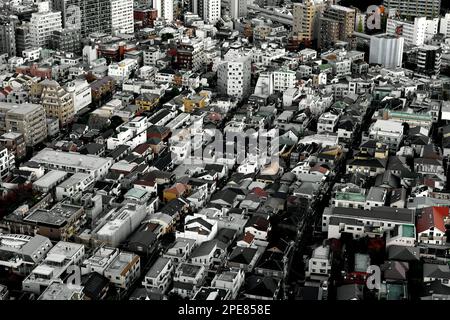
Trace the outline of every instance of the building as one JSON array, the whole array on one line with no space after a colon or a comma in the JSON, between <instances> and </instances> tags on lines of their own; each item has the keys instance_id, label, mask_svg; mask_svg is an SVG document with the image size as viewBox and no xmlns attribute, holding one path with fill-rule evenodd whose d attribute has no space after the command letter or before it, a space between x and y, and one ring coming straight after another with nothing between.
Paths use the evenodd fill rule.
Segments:
<instances>
[{"instance_id":1,"label":"building","mask_svg":"<svg viewBox=\"0 0 450 320\"><path fill-rule=\"evenodd\" d=\"M222 289L230 290L231 299L237 299L240 290L245 281L245 275L244 270L238 269L230 269L229 271L225 271L215 276L211 283L211 287Z\"/></svg>"},{"instance_id":2,"label":"building","mask_svg":"<svg viewBox=\"0 0 450 320\"><path fill-rule=\"evenodd\" d=\"M138 65L137 60L128 58L127 58L117 63L111 63L108 67L108 76L112 78L117 82L123 82L127 80L128 80L132 73L138 69Z\"/></svg>"},{"instance_id":3,"label":"building","mask_svg":"<svg viewBox=\"0 0 450 320\"><path fill-rule=\"evenodd\" d=\"M170 291L184 298L192 298L197 290L201 287L204 281L206 275L206 271L204 266L200 265L196 265L188 263L181 263L177 268L174 275L173 280L173 289Z\"/></svg>"},{"instance_id":4,"label":"building","mask_svg":"<svg viewBox=\"0 0 450 320\"><path fill-rule=\"evenodd\" d=\"M94 184L95 180L91 175L87 173L77 172L69 178L57 186L55 194L57 200L62 200L65 198L70 198L74 196L77 192L84 191Z\"/></svg>"},{"instance_id":5,"label":"building","mask_svg":"<svg viewBox=\"0 0 450 320\"><path fill-rule=\"evenodd\" d=\"M112 2L109 0L58 0L63 1L67 15L65 20L66 26L68 22L74 29L78 29L80 24L82 38L94 33L100 33L111 34L112 30L112 23L111 6ZM81 17L81 22L78 21L79 17Z\"/></svg>"},{"instance_id":6,"label":"building","mask_svg":"<svg viewBox=\"0 0 450 320\"><path fill-rule=\"evenodd\" d=\"M22 53L24 50L31 49L32 47L30 29L29 23L24 23L24 22L20 25L16 25L15 30L15 34L16 54L17 56L22 57Z\"/></svg>"},{"instance_id":7,"label":"building","mask_svg":"<svg viewBox=\"0 0 450 320\"><path fill-rule=\"evenodd\" d=\"M383 120L379 119L369 127L369 140L376 140L383 143L387 144L392 151L397 151L401 142L403 138L403 131L404 129L402 123L397 122L392 120Z\"/></svg>"},{"instance_id":8,"label":"building","mask_svg":"<svg viewBox=\"0 0 450 320\"><path fill-rule=\"evenodd\" d=\"M213 24L217 23L220 20L221 16L221 0L201 0L199 1L203 1L203 20L208 23Z\"/></svg>"},{"instance_id":9,"label":"building","mask_svg":"<svg viewBox=\"0 0 450 320\"><path fill-rule=\"evenodd\" d=\"M11 154L13 154L15 159L19 160L26 156L26 146L24 136L22 133L11 132L7 132L0 136L0 144L7 148Z\"/></svg>"},{"instance_id":10,"label":"building","mask_svg":"<svg viewBox=\"0 0 450 320\"><path fill-rule=\"evenodd\" d=\"M60 241L54 246L53 246L47 254L43 262L36 267L22 282L22 290L25 291L40 294L45 291L45 289L55 282L63 282L74 272L68 269L74 266L79 266L85 254L85 249L84 245L70 242Z\"/></svg>"},{"instance_id":11,"label":"building","mask_svg":"<svg viewBox=\"0 0 450 320\"><path fill-rule=\"evenodd\" d=\"M171 283L175 268L173 263L170 258L163 257L159 257L151 267L145 276L142 285L147 289L147 294L154 298L161 298L167 291Z\"/></svg>"},{"instance_id":12,"label":"building","mask_svg":"<svg viewBox=\"0 0 450 320\"><path fill-rule=\"evenodd\" d=\"M439 30L439 34L440 33L446 36L450 36L450 13L446 13L445 16L440 18Z\"/></svg>"},{"instance_id":13,"label":"building","mask_svg":"<svg viewBox=\"0 0 450 320\"><path fill-rule=\"evenodd\" d=\"M230 6L229 8L230 16L233 19L238 19L242 17L246 17L247 13L247 5L246 1L236 0L229 0Z\"/></svg>"},{"instance_id":14,"label":"building","mask_svg":"<svg viewBox=\"0 0 450 320\"><path fill-rule=\"evenodd\" d=\"M65 171L70 173L74 173L78 172L87 173L97 180L100 179L106 175L113 162L112 158L104 158L93 155L83 155L78 153L58 151L48 148L44 148L30 160L42 165L49 170L53 169Z\"/></svg>"},{"instance_id":15,"label":"building","mask_svg":"<svg viewBox=\"0 0 450 320\"><path fill-rule=\"evenodd\" d=\"M396 9L396 11L400 16L409 17L414 17L425 16L431 18L438 17L440 14L441 4L441 0L384 0L383 5L389 9Z\"/></svg>"},{"instance_id":16,"label":"building","mask_svg":"<svg viewBox=\"0 0 450 320\"><path fill-rule=\"evenodd\" d=\"M217 90L221 93L240 100L250 95L251 85L251 55L239 49L239 47L234 47L228 51L223 62L218 66L217 75L218 78L217 83Z\"/></svg>"},{"instance_id":17,"label":"building","mask_svg":"<svg viewBox=\"0 0 450 320\"><path fill-rule=\"evenodd\" d=\"M293 31L294 35L298 37L298 40L303 41L309 41L316 40L318 37L320 29L319 28L319 18L325 7L325 2L322 0L307 0L300 3L293 3Z\"/></svg>"},{"instance_id":18,"label":"building","mask_svg":"<svg viewBox=\"0 0 450 320\"><path fill-rule=\"evenodd\" d=\"M77 113L84 108L90 105L92 101L92 95L91 88L86 80L78 79L73 80L75 81L70 82L65 86L65 90L72 96L73 103L74 113Z\"/></svg>"},{"instance_id":19,"label":"building","mask_svg":"<svg viewBox=\"0 0 450 320\"><path fill-rule=\"evenodd\" d=\"M171 23L174 19L174 1L172 0L154 0L153 3L153 8L157 10L158 16L158 18L161 18Z\"/></svg>"},{"instance_id":20,"label":"building","mask_svg":"<svg viewBox=\"0 0 450 320\"><path fill-rule=\"evenodd\" d=\"M442 50L440 47L436 46L427 45L419 46L417 53L417 72L424 75L428 76L432 76L436 77L440 75L441 66Z\"/></svg>"},{"instance_id":21,"label":"building","mask_svg":"<svg viewBox=\"0 0 450 320\"><path fill-rule=\"evenodd\" d=\"M58 31L62 29L62 23L61 12L54 12L50 11L49 4L48 2L39 2L38 5L39 11L32 14L30 21L30 28L31 42L32 46L37 47L48 47L54 31Z\"/></svg>"},{"instance_id":22,"label":"building","mask_svg":"<svg viewBox=\"0 0 450 320\"><path fill-rule=\"evenodd\" d=\"M63 29L61 30L54 30L51 37L49 41L49 47L55 50L60 51L77 53L81 52L81 35L79 29Z\"/></svg>"},{"instance_id":23,"label":"building","mask_svg":"<svg viewBox=\"0 0 450 320\"><path fill-rule=\"evenodd\" d=\"M331 255L329 246L320 246L314 249L311 257L308 262L308 274L311 279L318 280L327 280L331 273Z\"/></svg>"},{"instance_id":24,"label":"building","mask_svg":"<svg viewBox=\"0 0 450 320\"><path fill-rule=\"evenodd\" d=\"M425 40L426 33L427 27L427 21L426 17L415 17L414 20L406 20L394 19L388 18L387 22L386 31L388 35L398 36L402 36L405 40L405 45L419 46L424 44Z\"/></svg>"},{"instance_id":25,"label":"building","mask_svg":"<svg viewBox=\"0 0 450 320\"><path fill-rule=\"evenodd\" d=\"M23 134L26 146L34 146L43 141L47 138L46 115L45 110L42 105L25 103L26 104L19 104L0 102L0 129L3 133L10 132L19 133Z\"/></svg>"},{"instance_id":26,"label":"building","mask_svg":"<svg viewBox=\"0 0 450 320\"><path fill-rule=\"evenodd\" d=\"M195 39L183 38L177 46L177 63L179 68L186 70L191 70L195 72L205 67L204 45L203 40Z\"/></svg>"},{"instance_id":27,"label":"building","mask_svg":"<svg viewBox=\"0 0 450 320\"><path fill-rule=\"evenodd\" d=\"M320 20L320 47L323 49L329 48L339 41L349 42L354 31L356 11L347 7L336 5L331 5L325 9Z\"/></svg>"},{"instance_id":28,"label":"building","mask_svg":"<svg viewBox=\"0 0 450 320\"><path fill-rule=\"evenodd\" d=\"M8 176L10 172L14 167L15 163L14 154L10 152L9 151L6 147L2 146L0 146L0 177L3 182Z\"/></svg>"},{"instance_id":29,"label":"building","mask_svg":"<svg viewBox=\"0 0 450 320\"><path fill-rule=\"evenodd\" d=\"M0 266L5 269L21 275L28 275L41 261L52 247L52 243L48 238L38 235L30 236L19 234L0 234Z\"/></svg>"},{"instance_id":30,"label":"building","mask_svg":"<svg viewBox=\"0 0 450 320\"><path fill-rule=\"evenodd\" d=\"M16 30L16 25L18 21L14 16L0 16L0 53L8 53L8 57L13 57L17 55L16 50L16 41L15 34Z\"/></svg>"},{"instance_id":31,"label":"building","mask_svg":"<svg viewBox=\"0 0 450 320\"><path fill-rule=\"evenodd\" d=\"M103 276L107 269L120 253L120 250L114 247L100 246L95 249L89 258L87 258L82 262L81 267L81 271L82 275L91 273L92 272L96 272Z\"/></svg>"},{"instance_id":32,"label":"building","mask_svg":"<svg viewBox=\"0 0 450 320\"><path fill-rule=\"evenodd\" d=\"M402 36L386 35L382 35L380 36L372 36L370 40L370 48L369 63L374 64L379 64L386 68L396 68L402 66L403 56L403 50L405 41Z\"/></svg>"},{"instance_id":33,"label":"building","mask_svg":"<svg viewBox=\"0 0 450 320\"><path fill-rule=\"evenodd\" d=\"M46 84L43 84L42 95L41 94L42 105L46 112L46 116L58 119L61 127L66 126L73 121L74 113L74 105L71 93L69 93L55 81L50 81L44 80Z\"/></svg>"},{"instance_id":34,"label":"building","mask_svg":"<svg viewBox=\"0 0 450 320\"><path fill-rule=\"evenodd\" d=\"M326 133L324 132L332 133L334 132L339 119L339 115L334 114L330 112L326 112L319 116L317 127L317 132L320 133Z\"/></svg>"},{"instance_id":35,"label":"building","mask_svg":"<svg viewBox=\"0 0 450 320\"><path fill-rule=\"evenodd\" d=\"M47 287L43 293L39 296L37 300L57 300L59 301L64 300L68 301L75 300L84 300L84 293L83 291L84 287L77 285L71 285L57 282L53 282Z\"/></svg>"},{"instance_id":36,"label":"building","mask_svg":"<svg viewBox=\"0 0 450 320\"><path fill-rule=\"evenodd\" d=\"M122 33L129 34L134 34L134 23L133 4L133 0L111 0L111 27L114 34Z\"/></svg>"},{"instance_id":37,"label":"building","mask_svg":"<svg viewBox=\"0 0 450 320\"><path fill-rule=\"evenodd\" d=\"M140 261L140 257L136 254L125 252L120 252L113 260L105 271L103 275L111 281L116 287L123 289L128 289L140 276L141 270Z\"/></svg>"}]
</instances>

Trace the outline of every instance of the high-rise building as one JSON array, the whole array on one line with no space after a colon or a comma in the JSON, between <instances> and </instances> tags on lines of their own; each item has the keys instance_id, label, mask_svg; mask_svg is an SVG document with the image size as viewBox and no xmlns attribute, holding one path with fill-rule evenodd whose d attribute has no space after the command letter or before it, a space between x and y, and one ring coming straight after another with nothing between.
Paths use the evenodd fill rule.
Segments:
<instances>
[{"instance_id":1,"label":"high-rise building","mask_svg":"<svg viewBox=\"0 0 450 320\"><path fill-rule=\"evenodd\" d=\"M61 30L62 27L61 12L53 12L49 10L49 2L42 2L38 4L38 12L33 13L30 20L30 28L31 42L32 46L37 47L47 47L54 31Z\"/></svg>"},{"instance_id":2,"label":"high-rise building","mask_svg":"<svg viewBox=\"0 0 450 320\"><path fill-rule=\"evenodd\" d=\"M113 33L128 33L130 34L134 33L134 28L133 5L133 0L111 0L111 25Z\"/></svg>"},{"instance_id":3,"label":"high-rise building","mask_svg":"<svg viewBox=\"0 0 450 320\"><path fill-rule=\"evenodd\" d=\"M238 19L247 15L247 3L246 1L238 0L230 0L230 15L232 19Z\"/></svg>"},{"instance_id":4,"label":"high-rise building","mask_svg":"<svg viewBox=\"0 0 450 320\"><path fill-rule=\"evenodd\" d=\"M204 65L204 44L202 40L196 39L198 40L185 38L180 41L177 47L177 63L180 69L196 71L200 70Z\"/></svg>"},{"instance_id":5,"label":"high-rise building","mask_svg":"<svg viewBox=\"0 0 450 320\"><path fill-rule=\"evenodd\" d=\"M158 12L158 17L163 19L167 21L173 21L174 19L174 5L173 0L153 0L153 8L155 8Z\"/></svg>"},{"instance_id":6,"label":"high-rise building","mask_svg":"<svg viewBox=\"0 0 450 320\"><path fill-rule=\"evenodd\" d=\"M16 56L16 48L15 29L18 19L13 16L6 17L8 16L0 16L0 53L8 53L9 56Z\"/></svg>"},{"instance_id":7,"label":"high-rise building","mask_svg":"<svg viewBox=\"0 0 450 320\"><path fill-rule=\"evenodd\" d=\"M427 21L426 17L417 17L412 21L396 19L388 19L387 21L386 34L392 35L403 36L405 39L405 45L411 45L418 46L424 44L425 40L427 25Z\"/></svg>"},{"instance_id":8,"label":"high-rise building","mask_svg":"<svg viewBox=\"0 0 450 320\"><path fill-rule=\"evenodd\" d=\"M340 41L349 42L354 31L356 11L350 8L338 5L329 5L324 11L322 16L320 20L320 46L323 48L328 48L333 46L336 42Z\"/></svg>"},{"instance_id":9,"label":"high-rise building","mask_svg":"<svg viewBox=\"0 0 450 320\"><path fill-rule=\"evenodd\" d=\"M111 25L112 21L111 8L111 0L54 0L56 1L60 1L60 10L63 14L64 19L63 28L81 29L81 37L86 37L93 33L102 33L111 34L112 30Z\"/></svg>"},{"instance_id":10,"label":"high-rise building","mask_svg":"<svg viewBox=\"0 0 450 320\"><path fill-rule=\"evenodd\" d=\"M20 25L16 26L15 31L16 54L18 56L22 56L22 52L28 49L32 48L30 31L28 23L23 23Z\"/></svg>"},{"instance_id":11,"label":"high-rise building","mask_svg":"<svg viewBox=\"0 0 450 320\"><path fill-rule=\"evenodd\" d=\"M64 29L60 30L53 31L53 33L49 43L51 48L55 50L61 51L78 53L81 52L81 38L80 31L76 29Z\"/></svg>"},{"instance_id":12,"label":"high-rise building","mask_svg":"<svg viewBox=\"0 0 450 320\"><path fill-rule=\"evenodd\" d=\"M450 13L446 13L445 16L440 19L440 26L439 33L443 34L446 36L450 35Z\"/></svg>"},{"instance_id":13,"label":"high-rise building","mask_svg":"<svg viewBox=\"0 0 450 320\"><path fill-rule=\"evenodd\" d=\"M306 0L301 3L294 3L293 10L293 30L294 36L296 36L301 40L312 40L317 39L319 30L319 19L320 15L325 8L325 4L323 0Z\"/></svg>"},{"instance_id":14,"label":"high-rise building","mask_svg":"<svg viewBox=\"0 0 450 320\"><path fill-rule=\"evenodd\" d=\"M239 46L234 46L224 55L224 61L218 66L217 75L218 78L217 83L218 91L223 94L236 98L240 100L246 97L250 94L251 86L251 54L242 50Z\"/></svg>"},{"instance_id":15,"label":"high-rise building","mask_svg":"<svg viewBox=\"0 0 450 320\"><path fill-rule=\"evenodd\" d=\"M209 23L214 24L221 18L221 0L200 0L200 2L203 2L203 20Z\"/></svg>"},{"instance_id":16,"label":"high-rise building","mask_svg":"<svg viewBox=\"0 0 450 320\"><path fill-rule=\"evenodd\" d=\"M370 48L369 63L380 64L387 68L394 68L402 66L403 52L404 42L404 38L402 37L390 35L382 35L380 36L375 36L371 37L370 44Z\"/></svg>"},{"instance_id":17,"label":"high-rise building","mask_svg":"<svg viewBox=\"0 0 450 320\"><path fill-rule=\"evenodd\" d=\"M417 55L417 72L429 76L439 76L441 67L442 48L435 46L427 45L423 45L418 48Z\"/></svg>"},{"instance_id":18,"label":"high-rise building","mask_svg":"<svg viewBox=\"0 0 450 320\"><path fill-rule=\"evenodd\" d=\"M425 16L428 17L438 17L440 14L441 0L384 0L384 6L390 9L397 9L397 11L400 16L409 17Z\"/></svg>"}]
</instances>

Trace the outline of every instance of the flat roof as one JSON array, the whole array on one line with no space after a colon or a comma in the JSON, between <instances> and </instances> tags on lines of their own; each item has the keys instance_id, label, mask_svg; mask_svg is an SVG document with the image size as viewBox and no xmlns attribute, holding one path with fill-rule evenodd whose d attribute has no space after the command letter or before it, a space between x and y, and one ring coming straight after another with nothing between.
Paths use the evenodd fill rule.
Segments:
<instances>
[{"instance_id":1,"label":"flat roof","mask_svg":"<svg viewBox=\"0 0 450 320\"><path fill-rule=\"evenodd\" d=\"M108 163L108 161L113 160L110 158L104 158L93 155L84 155L77 153L57 151L49 148L45 148L32 158L31 161L43 164L52 164L61 166L65 166L82 168L88 170L96 170L102 167Z\"/></svg>"},{"instance_id":2,"label":"flat roof","mask_svg":"<svg viewBox=\"0 0 450 320\"><path fill-rule=\"evenodd\" d=\"M39 179L34 182L33 181L33 185L41 187L49 187L53 184L55 184L59 181L67 176L68 174L67 172L58 170L51 170Z\"/></svg>"},{"instance_id":3,"label":"flat roof","mask_svg":"<svg viewBox=\"0 0 450 320\"><path fill-rule=\"evenodd\" d=\"M72 217L72 215L79 211L81 207L73 205L63 204L59 203L52 208L48 210L44 209L36 209L23 219L24 221L38 224L44 224L61 227Z\"/></svg>"},{"instance_id":4,"label":"flat roof","mask_svg":"<svg viewBox=\"0 0 450 320\"><path fill-rule=\"evenodd\" d=\"M359 209L355 208L335 207L331 208L329 207L325 209L324 213L336 217L349 218L356 219L379 220L385 220L397 222L404 224L415 224L415 216L413 210L401 208L396 208L388 207L382 206L384 207L374 207L370 210Z\"/></svg>"}]
</instances>

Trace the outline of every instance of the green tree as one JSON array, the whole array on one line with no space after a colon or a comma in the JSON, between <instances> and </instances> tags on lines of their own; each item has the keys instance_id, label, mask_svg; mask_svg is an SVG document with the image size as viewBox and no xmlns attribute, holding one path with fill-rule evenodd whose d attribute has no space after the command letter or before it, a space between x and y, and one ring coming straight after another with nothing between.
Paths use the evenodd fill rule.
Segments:
<instances>
[{"instance_id":1,"label":"green tree","mask_svg":"<svg viewBox=\"0 0 450 320\"><path fill-rule=\"evenodd\" d=\"M364 32L364 28L362 18L362 16L360 16L359 19L358 27L357 30L358 32L362 33Z\"/></svg>"}]
</instances>

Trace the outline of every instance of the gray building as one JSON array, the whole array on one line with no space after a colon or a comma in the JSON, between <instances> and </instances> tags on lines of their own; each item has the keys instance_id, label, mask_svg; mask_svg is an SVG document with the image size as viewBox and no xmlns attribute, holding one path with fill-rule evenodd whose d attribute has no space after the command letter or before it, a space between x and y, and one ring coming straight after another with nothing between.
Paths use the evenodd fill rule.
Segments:
<instances>
[{"instance_id":1,"label":"gray building","mask_svg":"<svg viewBox=\"0 0 450 320\"><path fill-rule=\"evenodd\" d=\"M430 18L433 17L438 17L440 13L441 4L441 0L384 0L384 6L390 9L397 9L398 13L402 16L409 17L416 17L425 16Z\"/></svg>"}]
</instances>

